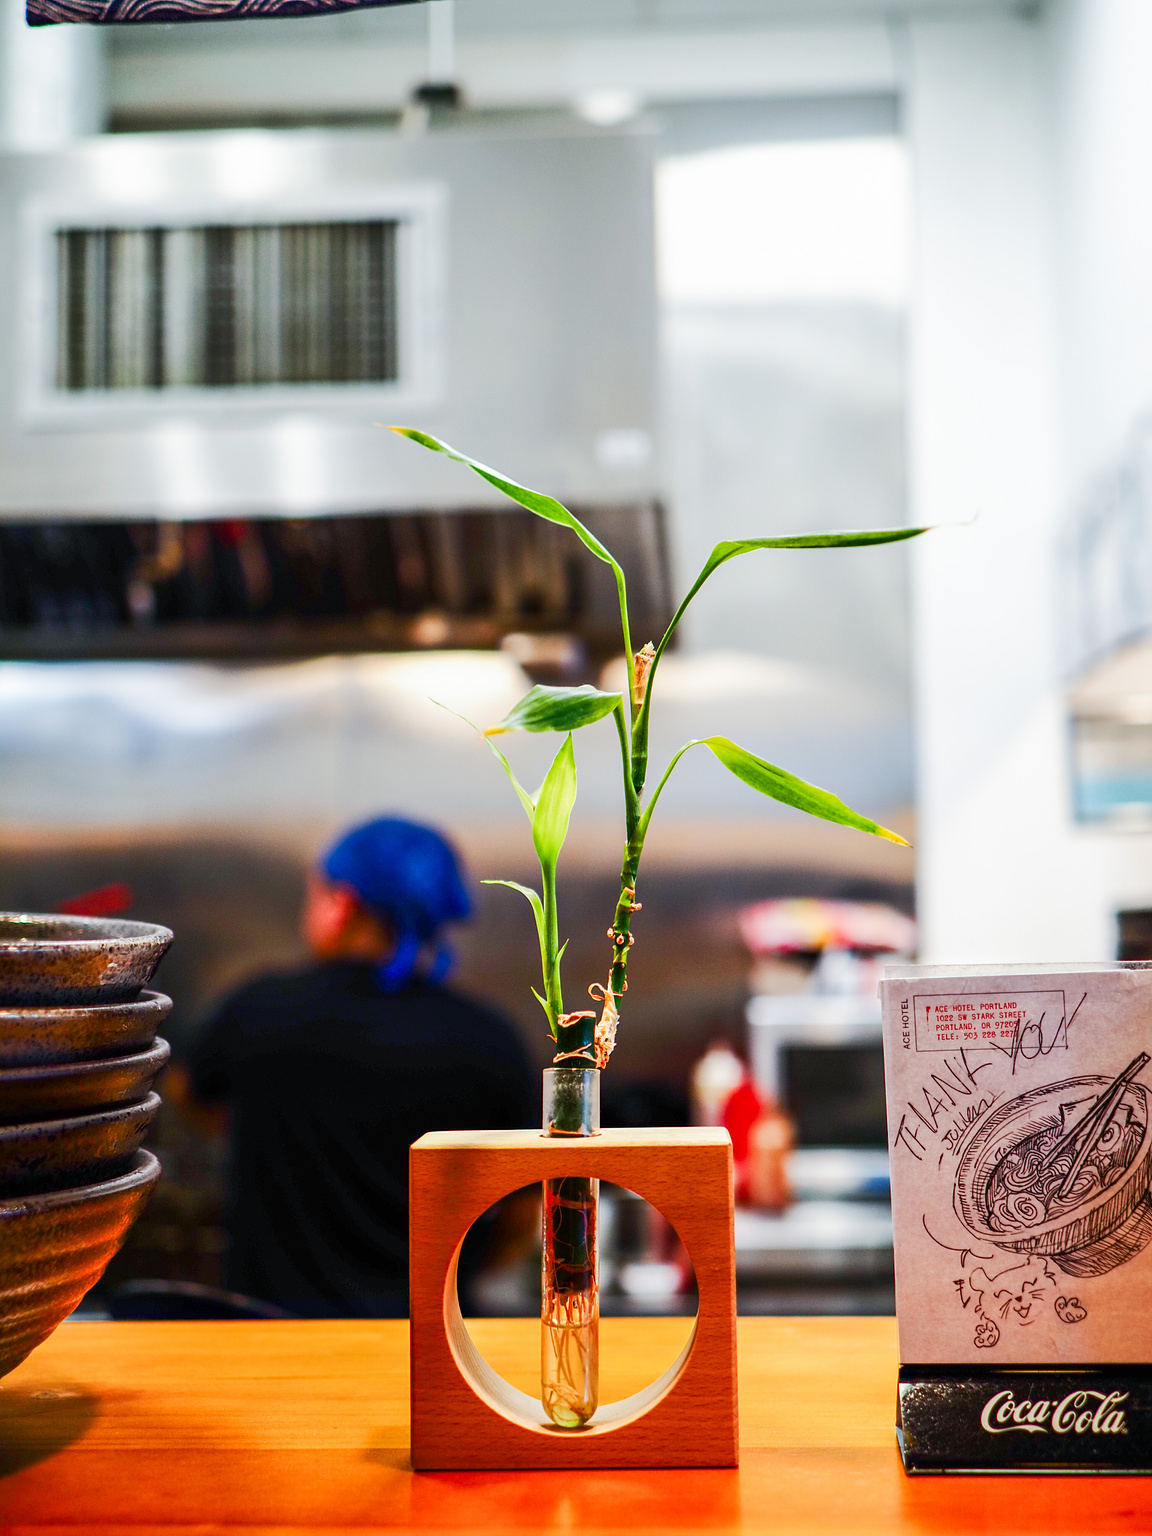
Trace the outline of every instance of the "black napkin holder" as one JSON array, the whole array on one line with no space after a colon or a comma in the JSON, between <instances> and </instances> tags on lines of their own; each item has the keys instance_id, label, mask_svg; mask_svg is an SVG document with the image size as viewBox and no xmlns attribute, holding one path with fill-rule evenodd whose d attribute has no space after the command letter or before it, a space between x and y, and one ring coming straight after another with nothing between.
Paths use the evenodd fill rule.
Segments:
<instances>
[{"instance_id":1,"label":"black napkin holder","mask_svg":"<svg viewBox=\"0 0 1152 1536\"><path fill-rule=\"evenodd\" d=\"M958 1366L905 1366L900 1368L897 1407L897 1438L905 1471L910 1474L1144 1474L1152 1472L1152 1365L1094 1365L1074 1367L1018 1366L981 1370Z\"/></svg>"}]
</instances>

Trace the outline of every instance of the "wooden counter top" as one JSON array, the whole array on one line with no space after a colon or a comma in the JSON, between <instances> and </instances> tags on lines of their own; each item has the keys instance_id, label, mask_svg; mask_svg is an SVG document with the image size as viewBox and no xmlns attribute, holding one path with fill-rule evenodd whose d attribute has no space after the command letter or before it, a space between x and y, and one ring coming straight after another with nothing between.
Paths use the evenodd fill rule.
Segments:
<instances>
[{"instance_id":1,"label":"wooden counter top","mask_svg":"<svg viewBox=\"0 0 1152 1536\"><path fill-rule=\"evenodd\" d=\"M566 1536L652 1536L690 1531L807 1533L962 1533L966 1536L1143 1532L1152 1529L1152 1478L904 1478L894 1445L895 1327L891 1318L785 1319L742 1319L739 1326L742 1464L738 1470L412 1474L407 1455L407 1324L396 1322L236 1323L67 1323L0 1387L0 1534L55 1530L58 1536L113 1529L141 1536L178 1527L209 1531L375 1530L386 1532L562 1533ZM606 1399L635 1390L663 1370L686 1335L682 1319L606 1320L601 1327ZM529 1387L539 1346L534 1321L488 1321L470 1324L479 1347L510 1380Z\"/></svg>"}]
</instances>

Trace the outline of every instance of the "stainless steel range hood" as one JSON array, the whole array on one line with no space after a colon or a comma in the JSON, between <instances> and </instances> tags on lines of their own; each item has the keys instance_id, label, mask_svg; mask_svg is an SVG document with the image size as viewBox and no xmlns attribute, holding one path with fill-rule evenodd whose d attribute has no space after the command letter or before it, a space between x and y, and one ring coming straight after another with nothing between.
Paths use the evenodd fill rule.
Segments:
<instances>
[{"instance_id":1,"label":"stainless steel range hood","mask_svg":"<svg viewBox=\"0 0 1152 1536\"><path fill-rule=\"evenodd\" d=\"M428 510L499 504L478 480L383 433L375 423L398 419L427 428L574 502L605 505L647 500L655 493L654 422L655 312L650 140L642 133L463 127L423 133L282 131L105 136L62 151L0 158L0 307L0 518L179 519Z\"/></svg>"}]
</instances>

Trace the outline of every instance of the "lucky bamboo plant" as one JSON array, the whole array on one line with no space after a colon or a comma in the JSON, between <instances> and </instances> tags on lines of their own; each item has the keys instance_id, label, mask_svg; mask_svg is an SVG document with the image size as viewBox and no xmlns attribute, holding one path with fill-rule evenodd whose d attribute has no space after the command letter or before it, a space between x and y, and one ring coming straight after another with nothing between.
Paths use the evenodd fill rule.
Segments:
<instances>
[{"instance_id":1,"label":"lucky bamboo plant","mask_svg":"<svg viewBox=\"0 0 1152 1536\"><path fill-rule=\"evenodd\" d=\"M546 1079L545 1132L556 1136L595 1132L598 1078L613 1050L627 979L639 869L653 812L676 765L693 746L708 747L724 767L757 792L809 814L904 845L904 838L846 806L839 798L754 755L726 737L712 736L686 743L672 757L646 800L652 686L662 657L694 597L717 569L733 558L756 551L859 547L903 541L927 530L919 527L769 537L717 543L658 642L633 650L625 575L610 551L558 500L523 486L418 429L394 427L404 438L460 462L534 515L569 528L614 573L628 683L625 693L591 687L534 686L501 722L484 732L527 813L541 873L541 892L510 881L487 881L517 889L531 903L539 936L543 992L533 992L545 1013L556 1050L552 1075ZM618 898L607 935L612 949L605 982L593 982L587 990L601 1011L564 1011L556 890L557 868L577 790L573 732L612 717L620 745L625 835ZM578 1429L595 1413L597 1393L596 1181L568 1178L545 1184L542 1314L542 1402L551 1421L561 1427ZM526 791L491 737L516 730L562 733L564 739L535 798Z\"/></svg>"}]
</instances>

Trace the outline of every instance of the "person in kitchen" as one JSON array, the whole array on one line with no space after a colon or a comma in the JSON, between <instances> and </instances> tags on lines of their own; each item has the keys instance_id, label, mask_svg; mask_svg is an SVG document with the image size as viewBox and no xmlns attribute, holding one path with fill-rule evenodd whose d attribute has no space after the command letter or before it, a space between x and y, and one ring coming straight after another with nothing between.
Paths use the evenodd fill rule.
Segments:
<instances>
[{"instance_id":1,"label":"person in kitchen","mask_svg":"<svg viewBox=\"0 0 1152 1536\"><path fill-rule=\"evenodd\" d=\"M512 1027L500 1016L444 984L452 961L443 928L468 918L471 906L456 853L436 831L405 820L384 817L355 827L330 846L309 878L301 925L312 961L296 971L262 977L240 988L220 1006L193 1047L176 1096L230 1111L225 1284L232 1290L273 1303L298 1316L402 1316L407 1314L408 1145L429 1129L517 1128L533 1122L533 1091L527 1056Z\"/></svg>"}]
</instances>

